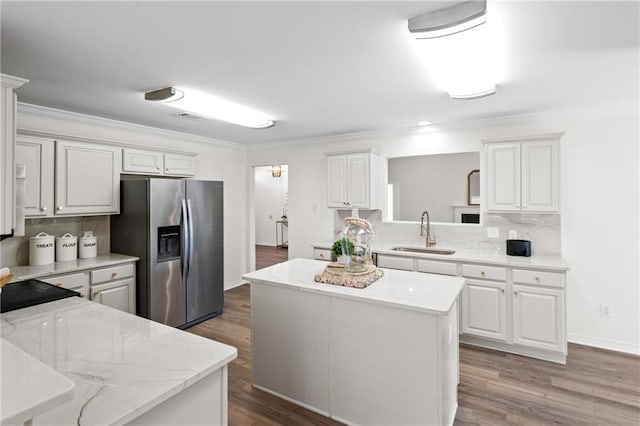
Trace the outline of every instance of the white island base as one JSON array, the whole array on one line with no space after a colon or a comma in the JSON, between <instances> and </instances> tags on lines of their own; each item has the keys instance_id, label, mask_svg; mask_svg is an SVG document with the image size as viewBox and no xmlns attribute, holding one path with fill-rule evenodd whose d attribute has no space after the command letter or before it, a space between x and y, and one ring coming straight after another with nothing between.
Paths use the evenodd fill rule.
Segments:
<instances>
[{"instance_id":1,"label":"white island base","mask_svg":"<svg viewBox=\"0 0 640 426\"><path fill-rule=\"evenodd\" d=\"M251 283L253 373L254 386L347 424L426 425L449 425L453 423L457 407L458 351L457 297L465 280L461 278L387 270L382 278L365 289L349 288L313 282L313 276L323 270L326 263L301 258L245 275Z\"/></svg>"}]
</instances>

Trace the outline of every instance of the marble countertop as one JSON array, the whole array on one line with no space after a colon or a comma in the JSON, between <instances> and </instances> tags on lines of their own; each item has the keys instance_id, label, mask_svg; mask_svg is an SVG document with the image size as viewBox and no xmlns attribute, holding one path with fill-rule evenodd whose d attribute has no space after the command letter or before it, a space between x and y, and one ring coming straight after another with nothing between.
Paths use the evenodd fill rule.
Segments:
<instances>
[{"instance_id":1,"label":"marble countertop","mask_svg":"<svg viewBox=\"0 0 640 426\"><path fill-rule=\"evenodd\" d=\"M72 399L74 382L2 338L0 343L1 363L1 385L2 389L0 404L1 409L0 418L0 425L21 424L60 405Z\"/></svg>"},{"instance_id":2,"label":"marble countertop","mask_svg":"<svg viewBox=\"0 0 640 426\"><path fill-rule=\"evenodd\" d=\"M12 282L22 281L24 280L46 276L67 273L96 268L137 261L139 257L111 253L99 255L95 258L79 259L62 262L56 262L48 265L30 266L10 266L11 272L14 276Z\"/></svg>"},{"instance_id":3,"label":"marble countertop","mask_svg":"<svg viewBox=\"0 0 640 426\"><path fill-rule=\"evenodd\" d=\"M455 253L451 255L421 253L393 251L392 248L400 246L405 247L412 247L396 243L374 243L372 250L374 253L404 257L439 260L446 261L479 263L510 267L534 268L552 271L566 271L570 269L568 265L561 256L553 255L533 255L529 257L517 256L509 256L503 253L496 253L495 251L463 249L455 249ZM311 245L316 248L330 249L333 242L322 242ZM450 247L445 247L435 246L436 249L440 248L445 249ZM417 248L426 248L423 246L414 246Z\"/></svg>"},{"instance_id":4,"label":"marble countertop","mask_svg":"<svg viewBox=\"0 0 640 426\"><path fill-rule=\"evenodd\" d=\"M3 343L8 342L74 383L73 399L37 417L34 423L46 425L62 425L79 424L86 425L125 424L222 367L237 357L237 350L233 347L135 316L92 302L74 297L3 313L0 322ZM3 356L2 388L5 392L4 360ZM38 380L37 376L25 374L25 380ZM42 387L48 383L41 381Z\"/></svg>"},{"instance_id":5,"label":"marble countertop","mask_svg":"<svg viewBox=\"0 0 640 426\"><path fill-rule=\"evenodd\" d=\"M465 282L464 278L405 271L384 269L384 274L380 279L363 289L353 288L314 282L314 276L322 272L327 265L325 261L306 259L295 259L243 275L243 279L252 283L276 285L286 287L293 287L305 291L322 293L332 296L347 298L425 312L438 315L443 315L447 313L457 298Z\"/></svg>"}]
</instances>

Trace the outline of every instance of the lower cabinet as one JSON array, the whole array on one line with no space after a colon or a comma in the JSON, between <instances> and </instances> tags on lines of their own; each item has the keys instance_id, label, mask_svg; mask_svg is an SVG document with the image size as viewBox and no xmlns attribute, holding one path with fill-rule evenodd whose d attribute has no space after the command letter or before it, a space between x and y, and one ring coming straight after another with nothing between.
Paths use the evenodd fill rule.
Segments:
<instances>
[{"instance_id":1,"label":"lower cabinet","mask_svg":"<svg viewBox=\"0 0 640 426\"><path fill-rule=\"evenodd\" d=\"M512 297L513 315L513 343L553 351L562 351L566 344L564 320L564 290L539 288L514 284Z\"/></svg>"},{"instance_id":2,"label":"lower cabinet","mask_svg":"<svg viewBox=\"0 0 640 426\"><path fill-rule=\"evenodd\" d=\"M507 334L506 283L502 282L493 282L474 280L467 280L462 292L462 332L465 333L505 341L507 340Z\"/></svg>"},{"instance_id":3,"label":"lower cabinet","mask_svg":"<svg viewBox=\"0 0 640 426\"><path fill-rule=\"evenodd\" d=\"M135 263L124 263L101 268L97 268L60 275L45 276L36 279L58 286L79 292L83 297L96 302L128 313L135 314L136 310L135 296L136 290Z\"/></svg>"},{"instance_id":4,"label":"lower cabinet","mask_svg":"<svg viewBox=\"0 0 640 426\"><path fill-rule=\"evenodd\" d=\"M98 285L91 287L91 300L104 305L126 312L135 313L135 307L134 298L135 282L133 278L126 279Z\"/></svg>"}]
</instances>

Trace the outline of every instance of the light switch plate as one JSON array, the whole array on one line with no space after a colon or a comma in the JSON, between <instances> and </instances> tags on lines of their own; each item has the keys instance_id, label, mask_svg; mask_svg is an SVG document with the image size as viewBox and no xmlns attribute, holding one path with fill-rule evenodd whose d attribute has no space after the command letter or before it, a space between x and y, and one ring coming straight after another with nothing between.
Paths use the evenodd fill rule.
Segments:
<instances>
[{"instance_id":1,"label":"light switch plate","mask_svg":"<svg viewBox=\"0 0 640 426\"><path fill-rule=\"evenodd\" d=\"M509 233L509 239L517 239L517 231L515 230L510 230Z\"/></svg>"},{"instance_id":2,"label":"light switch plate","mask_svg":"<svg viewBox=\"0 0 640 426\"><path fill-rule=\"evenodd\" d=\"M487 237L490 238L499 238L499 228L495 227L487 227Z\"/></svg>"}]
</instances>

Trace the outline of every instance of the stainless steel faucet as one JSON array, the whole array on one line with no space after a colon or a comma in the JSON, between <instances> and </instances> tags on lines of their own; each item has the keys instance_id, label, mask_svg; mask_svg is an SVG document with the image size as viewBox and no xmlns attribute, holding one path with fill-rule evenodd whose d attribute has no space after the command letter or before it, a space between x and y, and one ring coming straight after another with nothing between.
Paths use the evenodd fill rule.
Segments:
<instances>
[{"instance_id":1,"label":"stainless steel faucet","mask_svg":"<svg viewBox=\"0 0 640 426\"><path fill-rule=\"evenodd\" d=\"M436 243L435 236L433 240L431 238L430 220L428 211L425 210L421 215L420 236L426 236L426 245L427 247L434 246ZM426 214L427 221L426 228L426 233L425 231L424 222L424 218Z\"/></svg>"}]
</instances>

